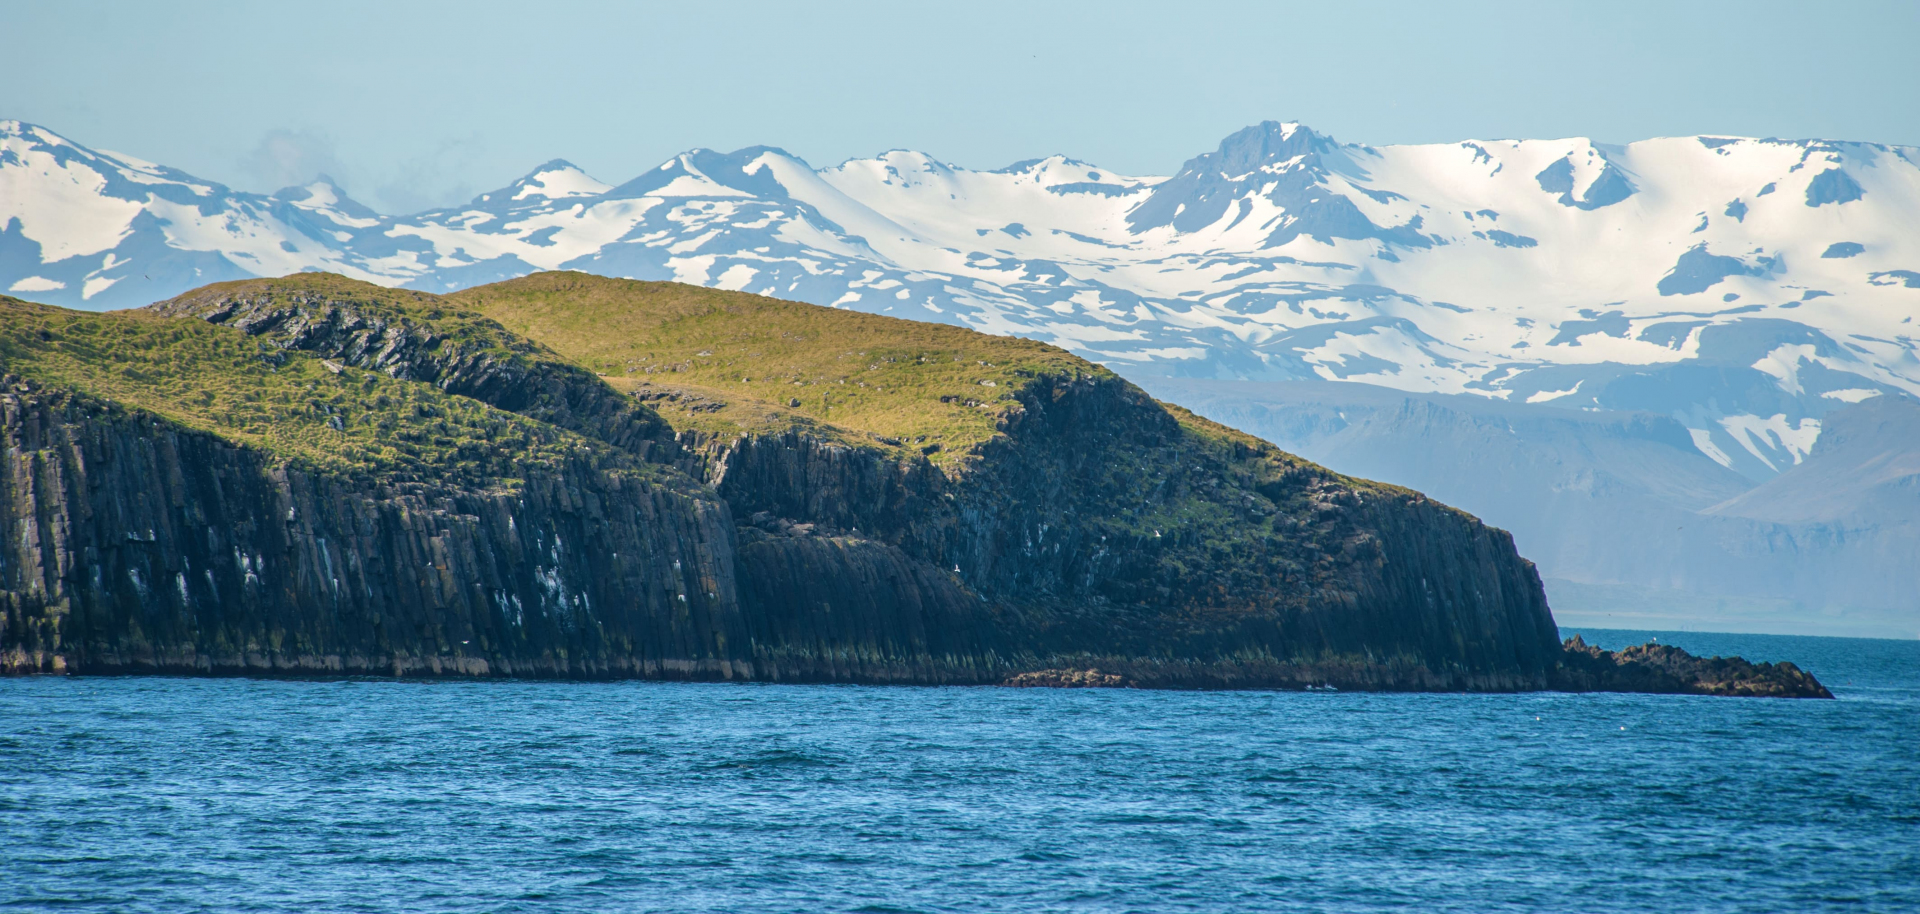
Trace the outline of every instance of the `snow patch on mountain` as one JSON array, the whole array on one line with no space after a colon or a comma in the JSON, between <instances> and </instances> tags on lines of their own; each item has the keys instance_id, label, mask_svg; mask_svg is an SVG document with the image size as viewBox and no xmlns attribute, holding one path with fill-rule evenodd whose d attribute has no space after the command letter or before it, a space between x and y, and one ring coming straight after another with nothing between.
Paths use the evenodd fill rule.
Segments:
<instances>
[{"instance_id":1,"label":"snow patch on mountain","mask_svg":"<svg viewBox=\"0 0 1920 914\"><path fill-rule=\"evenodd\" d=\"M1322 379L1584 409L1654 411L1681 422L1703 455L1758 480L1806 455L1827 412L1878 394L1920 394L1920 353L1913 326L1920 299L1920 149L1832 141L1680 136L1611 147L1580 138L1375 147L1339 142L1300 124L1267 122L1237 132L1167 177L1124 175L1058 154L979 172L904 149L819 169L775 147L690 151L615 187L559 159L465 204L396 218L372 213L325 178L269 196L237 192L152 163L88 149L35 125L0 120L0 288L62 304L99 308L143 304L210 281L315 269L432 291L448 291L550 268L684 281L1042 339L1138 375L1251 380Z\"/></svg>"}]
</instances>

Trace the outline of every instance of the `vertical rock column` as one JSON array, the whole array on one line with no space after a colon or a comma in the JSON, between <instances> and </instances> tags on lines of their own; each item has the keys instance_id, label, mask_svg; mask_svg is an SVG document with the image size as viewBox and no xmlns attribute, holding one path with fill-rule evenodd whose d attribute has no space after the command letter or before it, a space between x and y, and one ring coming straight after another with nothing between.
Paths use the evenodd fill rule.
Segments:
<instances>
[{"instance_id":1,"label":"vertical rock column","mask_svg":"<svg viewBox=\"0 0 1920 914\"><path fill-rule=\"evenodd\" d=\"M145 416L62 395L13 393L3 396L6 518L0 518L0 660L8 671L449 675L520 675L556 677L732 678L751 675L750 650L734 582L734 528L725 506L692 486L664 484L660 471L601 466L587 457L551 472L531 473L513 489L480 491L426 484L397 485L320 475L271 464L263 454Z\"/></svg>"}]
</instances>

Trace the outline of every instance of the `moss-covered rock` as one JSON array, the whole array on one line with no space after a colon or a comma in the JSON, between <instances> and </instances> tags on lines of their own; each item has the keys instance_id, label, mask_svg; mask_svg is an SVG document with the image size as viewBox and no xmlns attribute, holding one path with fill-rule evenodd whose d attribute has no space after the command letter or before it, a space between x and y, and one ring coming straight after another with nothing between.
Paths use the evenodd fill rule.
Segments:
<instances>
[{"instance_id":1,"label":"moss-covered rock","mask_svg":"<svg viewBox=\"0 0 1920 914\"><path fill-rule=\"evenodd\" d=\"M672 451L671 431L651 410L612 389L598 377L488 319L425 293L389 289L331 274L309 273L280 278L215 283L146 309L162 317L191 317L240 330L277 348L317 354L330 364L379 372L393 378L431 384L438 389L574 431L644 456L662 457Z\"/></svg>"}]
</instances>

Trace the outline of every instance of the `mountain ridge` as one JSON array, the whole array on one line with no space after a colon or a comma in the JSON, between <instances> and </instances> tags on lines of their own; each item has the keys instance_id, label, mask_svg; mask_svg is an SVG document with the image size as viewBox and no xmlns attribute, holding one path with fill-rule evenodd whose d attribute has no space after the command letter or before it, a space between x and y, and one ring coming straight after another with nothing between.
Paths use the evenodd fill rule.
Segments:
<instances>
[{"instance_id":1,"label":"mountain ridge","mask_svg":"<svg viewBox=\"0 0 1920 914\"><path fill-rule=\"evenodd\" d=\"M1269 121L1237 132L1169 177L1124 175L1060 155L977 172L903 149L818 169L776 147L690 151L617 186L588 177L557 159L470 203L404 216L370 215L324 181L266 196L238 193L168 168L86 149L39 126L0 122L0 290L86 308L147 303L208 282L324 269L387 285L445 293L553 268L742 291L1046 341L1132 378L1361 383L1421 395L1461 394L1508 403L1663 415L1685 428L1698 455L1758 486L1801 465L1818 445L1827 416L1870 398L1919 394L1920 149L1882 144L1700 136L1605 144L1579 138L1374 147L1338 141L1303 126ZM1764 538L1727 545L1734 551L1771 549ZM1709 594L1729 585L1700 579Z\"/></svg>"},{"instance_id":2,"label":"mountain ridge","mask_svg":"<svg viewBox=\"0 0 1920 914\"><path fill-rule=\"evenodd\" d=\"M467 204L398 217L373 215L321 180L268 197L238 193L174 170L91 151L38 126L4 121L0 173L13 201L0 240L0 285L68 305L146 303L206 282L317 269L438 292L560 267L641 279L671 279L1035 337L1136 374L1251 379L1332 378L1406 389L1667 412L1698 433L1702 453L1759 481L1801 460L1835 399L1920 391L1911 320L1920 303L1902 278L1920 268L1912 211L1920 208L1920 151L1876 144L1716 137L1666 138L1612 147L1578 138L1378 147L1341 143L1301 125L1266 122L1237 132L1166 179L1118 175L1060 155L978 173L905 150L817 169L775 147L689 151L625 183L609 186L556 159ZM1608 379L1650 372L1675 390L1655 402ZM1701 359L1735 361L1744 378L1712 378L1688 370ZM77 214L55 227L36 207L57 197ZM1616 253L1571 259L1556 250L1598 243ZM1732 350L1697 337L1729 332L1748 341ZM1780 391L1748 403L1755 382Z\"/></svg>"}]
</instances>

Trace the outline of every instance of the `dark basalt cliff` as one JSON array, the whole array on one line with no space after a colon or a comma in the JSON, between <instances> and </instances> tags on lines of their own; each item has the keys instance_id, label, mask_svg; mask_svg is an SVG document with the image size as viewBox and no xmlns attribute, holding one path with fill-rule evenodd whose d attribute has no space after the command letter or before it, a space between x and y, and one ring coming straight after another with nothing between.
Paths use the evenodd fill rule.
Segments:
<instances>
[{"instance_id":1,"label":"dark basalt cliff","mask_svg":"<svg viewBox=\"0 0 1920 914\"><path fill-rule=\"evenodd\" d=\"M142 413L9 378L0 399L0 439L7 455L0 516L0 668L8 672L605 676L718 678L732 676L741 624L734 592L730 523L723 504L587 455L556 473L526 478L512 491L415 484L371 485L279 465L265 455Z\"/></svg>"},{"instance_id":2,"label":"dark basalt cliff","mask_svg":"<svg viewBox=\"0 0 1920 914\"><path fill-rule=\"evenodd\" d=\"M0 669L10 672L611 677L1343 690L1640 690L1741 694L1825 694L1799 671L1562 648L1535 572L1507 534L1409 491L1338 476L1268 444L1167 407L1110 373L1085 364L1031 372L992 405L990 433L956 452L795 420L723 433L658 412L539 344L433 296L379 290L333 276L222 284L131 317L148 337L188 334L307 403L274 420L309 437L247 438L175 390L155 411L115 400L146 389L80 339L106 318L71 325L52 309L20 312L47 326L0 328ZM398 476L263 447L259 442L361 435L368 454L378 443L422 439L431 445ZM446 414L417 385L489 404L411 438L406 423ZM493 408L540 420L509 437ZM511 441L537 441L543 458L514 457Z\"/></svg>"},{"instance_id":3,"label":"dark basalt cliff","mask_svg":"<svg viewBox=\"0 0 1920 914\"><path fill-rule=\"evenodd\" d=\"M1003 436L988 443L963 470L949 476L923 459L904 460L795 433L710 444L709 480L748 527L741 535L742 595L750 615L779 624L778 651L761 658L764 674L791 679L921 679L936 658L998 654L1022 669L1093 665L1142 685L1174 687L1295 686L1335 682L1355 688L1522 689L1548 686L1559 659L1559 642L1535 574L1503 533L1406 491L1359 485L1237 435L1208 440L1122 380L1107 378L1042 377L1021 391ZM1002 678L1005 672L961 666L941 678ZM884 622L873 617L888 605L917 608ZM870 581L881 581L879 607L869 607Z\"/></svg>"}]
</instances>

